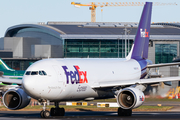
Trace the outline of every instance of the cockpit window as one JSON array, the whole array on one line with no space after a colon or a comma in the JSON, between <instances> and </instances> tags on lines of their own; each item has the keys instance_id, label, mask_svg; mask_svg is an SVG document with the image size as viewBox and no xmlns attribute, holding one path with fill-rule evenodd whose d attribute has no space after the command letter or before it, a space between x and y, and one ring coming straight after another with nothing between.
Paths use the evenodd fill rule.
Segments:
<instances>
[{"instance_id":1,"label":"cockpit window","mask_svg":"<svg viewBox=\"0 0 180 120\"><path fill-rule=\"evenodd\" d=\"M42 75L46 75L48 74L44 71L28 71L24 74L27 75L39 75L37 74Z\"/></svg>"},{"instance_id":2,"label":"cockpit window","mask_svg":"<svg viewBox=\"0 0 180 120\"><path fill-rule=\"evenodd\" d=\"M39 71L39 75L47 75L45 71Z\"/></svg>"},{"instance_id":3,"label":"cockpit window","mask_svg":"<svg viewBox=\"0 0 180 120\"><path fill-rule=\"evenodd\" d=\"M31 73L31 71L27 71L25 75L30 75Z\"/></svg>"},{"instance_id":4,"label":"cockpit window","mask_svg":"<svg viewBox=\"0 0 180 120\"><path fill-rule=\"evenodd\" d=\"M45 71L43 71L41 72L45 75L47 75Z\"/></svg>"},{"instance_id":5,"label":"cockpit window","mask_svg":"<svg viewBox=\"0 0 180 120\"><path fill-rule=\"evenodd\" d=\"M31 75L38 75L38 71L33 71L32 70Z\"/></svg>"},{"instance_id":6,"label":"cockpit window","mask_svg":"<svg viewBox=\"0 0 180 120\"><path fill-rule=\"evenodd\" d=\"M40 72L39 70L39 75L44 75L41 70Z\"/></svg>"}]
</instances>

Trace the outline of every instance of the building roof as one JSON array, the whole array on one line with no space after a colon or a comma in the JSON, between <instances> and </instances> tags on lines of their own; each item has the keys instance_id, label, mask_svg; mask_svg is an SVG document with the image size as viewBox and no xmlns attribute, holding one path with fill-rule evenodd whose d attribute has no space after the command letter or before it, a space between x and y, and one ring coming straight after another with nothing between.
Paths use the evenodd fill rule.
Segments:
<instances>
[{"instance_id":1,"label":"building roof","mask_svg":"<svg viewBox=\"0 0 180 120\"><path fill-rule=\"evenodd\" d=\"M119 26L115 26L118 24L114 24L112 23L107 25L105 24L102 25L98 24L88 24L88 23L85 25L79 25L65 24L48 24L48 25L56 28L61 30L62 31L66 34L76 34L83 35L81 34L92 35L120 35L124 34L124 30L125 26L123 24L119 23ZM155 25L151 25L150 35L180 35L180 31L179 27L169 26ZM133 26L132 24L128 24L130 25L126 27L130 31L129 35L136 35L137 25Z\"/></svg>"},{"instance_id":2,"label":"building roof","mask_svg":"<svg viewBox=\"0 0 180 120\"><path fill-rule=\"evenodd\" d=\"M99 22L95 23L91 23L81 22L82 23L76 22L49 22L46 24L22 24L10 27L11 28L8 28L5 34L5 37L12 37L19 31L26 28L36 28L41 29L45 32L53 34L57 36L65 35L68 39L68 34L69 36L76 35L80 35L82 38L82 35L90 36L93 35L99 35L103 36L112 35L124 35L125 26L129 32L130 30L129 35L135 36L138 24L138 23L104 23ZM153 23L151 26L150 35L168 35L172 36L173 35L178 36L178 39L180 39L179 37L180 33L180 24L178 23Z\"/></svg>"}]
</instances>

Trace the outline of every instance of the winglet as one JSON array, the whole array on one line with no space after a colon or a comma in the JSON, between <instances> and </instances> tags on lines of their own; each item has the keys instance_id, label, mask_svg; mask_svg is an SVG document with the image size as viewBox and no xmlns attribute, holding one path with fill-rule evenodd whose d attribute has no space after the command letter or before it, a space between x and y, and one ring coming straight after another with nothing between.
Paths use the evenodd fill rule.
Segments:
<instances>
[{"instance_id":1,"label":"winglet","mask_svg":"<svg viewBox=\"0 0 180 120\"><path fill-rule=\"evenodd\" d=\"M134 44L134 48L133 49L131 58L134 59L138 60L139 59L147 59L148 57L148 50L149 42L150 30L151 18L152 6L152 2L146 2L144 6L144 7L141 17L137 31L135 38Z\"/></svg>"}]
</instances>

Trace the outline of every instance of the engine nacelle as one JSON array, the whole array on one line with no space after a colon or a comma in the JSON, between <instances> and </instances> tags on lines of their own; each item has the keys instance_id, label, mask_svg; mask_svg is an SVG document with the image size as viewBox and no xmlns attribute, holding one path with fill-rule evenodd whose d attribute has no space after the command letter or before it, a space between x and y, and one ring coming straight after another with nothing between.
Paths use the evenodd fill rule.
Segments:
<instances>
[{"instance_id":1,"label":"engine nacelle","mask_svg":"<svg viewBox=\"0 0 180 120\"><path fill-rule=\"evenodd\" d=\"M23 89L19 88L15 89L11 89L5 92L5 94L3 96L3 102L4 106L8 108L8 109L15 110L20 109L25 107L30 103L31 99L24 91Z\"/></svg>"},{"instance_id":2,"label":"engine nacelle","mask_svg":"<svg viewBox=\"0 0 180 120\"><path fill-rule=\"evenodd\" d=\"M145 99L144 94L143 92L136 88L128 87L129 88L125 88L120 91L117 96L117 102L121 108L126 109L131 109L136 108L142 105Z\"/></svg>"}]
</instances>

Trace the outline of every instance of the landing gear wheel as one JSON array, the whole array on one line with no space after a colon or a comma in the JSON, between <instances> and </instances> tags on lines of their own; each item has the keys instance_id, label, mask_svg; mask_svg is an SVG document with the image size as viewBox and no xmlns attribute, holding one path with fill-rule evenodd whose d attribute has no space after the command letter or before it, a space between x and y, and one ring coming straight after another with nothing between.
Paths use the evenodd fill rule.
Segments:
<instances>
[{"instance_id":1,"label":"landing gear wheel","mask_svg":"<svg viewBox=\"0 0 180 120\"><path fill-rule=\"evenodd\" d=\"M43 109L40 113L42 119L43 118L49 118L50 116L50 112L47 110L44 111Z\"/></svg>"},{"instance_id":2,"label":"landing gear wheel","mask_svg":"<svg viewBox=\"0 0 180 120\"><path fill-rule=\"evenodd\" d=\"M43 109L40 113L41 118L44 118L44 111Z\"/></svg>"},{"instance_id":3,"label":"landing gear wheel","mask_svg":"<svg viewBox=\"0 0 180 120\"><path fill-rule=\"evenodd\" d=\"M121 108L118 108L118 116L124 116L125 110Z\"/></svg>"},{"instance_id":4,"label":"landing gear wheel","mask_svg":"<svg viewBox=\"0 0 180 120\"><path fill-rule=\"evenodd\" d=\"M118 108L118 116L131 116L132 114L132 110L130 109L126 109Z\"/></svg>"},{"instance_id":5,"label":"landing gear wheel","mask_svg":"<svg viewBox=\"0 0 180 120\"><path fill-rule=\"evenodd\" d=\"M56 112L55 114L55 108L51 108L50 112L51 116L55 116Z\"/></svg>"},{"instance_id":6,"label":"landing gear wheel","mask_svg":"<svg viewBox=\"0 0 180 120\"><path fill-rule=\"evenodd\" d=\"M131 116L132 114L132 110L131 109L127 109L126 112L126 116Z\"/></svg>"},{"instance_id":7,"label":"landing gear wheel","mask_svg":"<svg viewBox=\"0 0 180 120\"><path fill-rule=\"evenodd\" d=\"M43 113L44 118L46 118L50 117L50 112L47 110L46 109Z\"/></svg>"},{"instance_id":8,"label":"landing gear wheel","mask_svg":"<svg viewBox=\"0 0 180 120\"><path fill-rule=\"evenodd\" d=\"M64 108L51 108L51 112L50 110L51 116L64 116L65 112Z\"/></svg>"},{"instance_id":9,"label":"landing gear wheel","mask_svg":"<svg viewBox=\"0 0 180 120\"><path fill-rule=\"evenodd\" d=\"M64 108L60 108L60 116L64 116L65 114L65 109Z\"/></svg>"}]
</instances>

